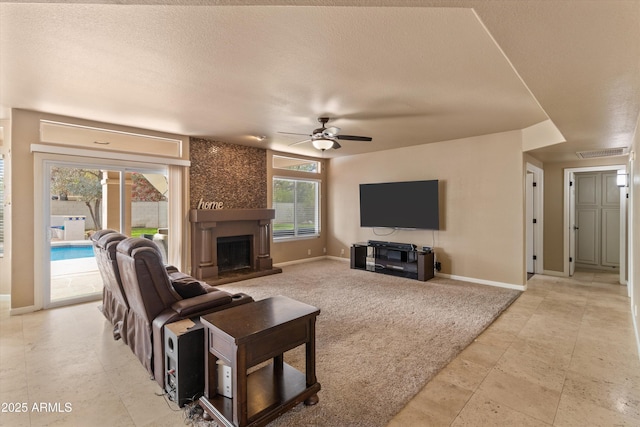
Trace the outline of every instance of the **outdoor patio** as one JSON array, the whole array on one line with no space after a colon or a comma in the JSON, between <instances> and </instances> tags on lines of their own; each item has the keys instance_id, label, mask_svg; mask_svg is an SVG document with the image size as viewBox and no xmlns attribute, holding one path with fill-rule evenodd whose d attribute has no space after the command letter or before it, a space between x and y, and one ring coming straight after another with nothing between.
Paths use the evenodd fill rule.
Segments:
<instances>
[{"instance_id":1,"label":"outdoor patio","mask_svg":"<svg viewBox=\"0 0 640 427\"><path fill-rule=\"evenodd\" d=\"M95 258L78 258L58 261L51 261L51 301L56 301L69 298L89 295L92 294L101 294L103 286L102 279L98 270Z\"/></svg>"}]
</instances>

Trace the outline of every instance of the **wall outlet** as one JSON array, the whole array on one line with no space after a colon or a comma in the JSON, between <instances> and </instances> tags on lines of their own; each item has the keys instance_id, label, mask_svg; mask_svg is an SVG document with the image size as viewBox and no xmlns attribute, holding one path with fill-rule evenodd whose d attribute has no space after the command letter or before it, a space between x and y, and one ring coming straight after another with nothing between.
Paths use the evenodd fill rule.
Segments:
<instances>
[{"instance_id":1,"label":"wall outlet","mask_svg":"<svg viewBox=\"0 0 640 427\"><path fill-rule=\"evenodd\" d=\"M323 253L326 254L326 247L323 248Z\"/></svg>"},{"instance_id":2,"label":"wall outlet","mask_svg":"<svg viewBox=\"0 0 640 427\"><path fill-rule=\"evenodd\" d=\"M308 249L308 255L311 255L311 249Z\"/></svg>"},{"instance_id":3,"label":"wall outlet","mask_svg":"<svg viewBox=\"0 0 640 427\"><path fill-rule=\"evenodd\" d=\"M345 248L341 249L340 255L343 256L344 254L344 249Z\"/></svg>"}]
</instances>

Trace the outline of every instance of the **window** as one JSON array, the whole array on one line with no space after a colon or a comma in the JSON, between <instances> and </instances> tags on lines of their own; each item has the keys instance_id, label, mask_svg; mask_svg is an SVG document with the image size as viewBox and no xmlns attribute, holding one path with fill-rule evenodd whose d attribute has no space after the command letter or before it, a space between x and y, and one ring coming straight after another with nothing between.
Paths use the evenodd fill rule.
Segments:
<instances>
[{"instance_id":1,"label":"window","mask_svg":"<svg viewBox=\"0 0 640 427\"><path fill-rule=\"evenodd\" d=\"M314 173L320 173L320 163L319 161L287 157L275 155L273 157L273 168L286 170L307 172Z\"/></svg>"},{"instance_id":2,"label":"window","mask_svg":"<svg viewBox=\"0 0 640 427\"><path fill-rule=\"evenodd\" d=\"M320 186L320 181L290 178L273 178L273 207L276 211L273 226L273 233L274 239L309 237L318 237L320 228L319 202Z\"/></svg>"}]
</instances>

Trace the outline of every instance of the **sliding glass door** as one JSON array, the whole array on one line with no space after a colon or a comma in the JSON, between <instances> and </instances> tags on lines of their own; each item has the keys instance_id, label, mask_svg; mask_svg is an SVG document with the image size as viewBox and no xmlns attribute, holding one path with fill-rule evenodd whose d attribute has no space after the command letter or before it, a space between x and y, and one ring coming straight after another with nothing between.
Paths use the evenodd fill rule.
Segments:
<instances>
[{"instance_id":1,"label":"sliding glass door","mask_svg":"<svg viewBox=\"0 0 640 427\"><path fill-rule=\"evenodd\" d=\"M45 161L44 180L45 213L43 220L45 229L44 236L45 278L46 285L43 294L43 304L45 308L98 299L102 292L102 280L97 268L90 237L95 232L102 229L113 229L129 236L142 236L156 241L164 252L166 248L166 232L168 224L168 189L167 166L151 165L146 167L126 166L113 162L94 160L75 162L71 158L67 161Z\"/></svg>"}]
</instances>

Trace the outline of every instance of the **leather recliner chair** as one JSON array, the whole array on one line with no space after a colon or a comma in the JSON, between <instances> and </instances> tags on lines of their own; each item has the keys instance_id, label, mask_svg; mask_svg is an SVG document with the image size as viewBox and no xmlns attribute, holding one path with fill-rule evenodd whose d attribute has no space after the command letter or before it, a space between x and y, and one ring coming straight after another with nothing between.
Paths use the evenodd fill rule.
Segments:
<instances>
[{"instance_id":1,"label":"leather recliner chair","mask_svg":"<svg viewBox=\"0 0 640 427\"><path fill-rule=\"evenodd\" d=\"M251 297L245 294L231 294L210 286L174 269L168 271L162 260L161 254L154 242L143 238L128 238L117 244L116 257L124 291L129 305L129 311L126 329L126 341L143 365L160 386L164 388L165 373L164 340L164 325L184 318L198 318L203 315L253 301ZM180 295L176 289L180 289L187 298Z\"/></svg>"},{"instance_id":2,"label":"leather recliner chair","mask_svg":"<svg viewBox=\"0 0 640 427\"><path fill-rule=\"evenodd\" d=\"M113 325L113 337L117 340L121 338L126 344L126 336L122 336L122 331L126 330L126 321L129 308L128 302L123 289L116 259L116 247L119 242L127 238L127 236L110 229L96 231L91 237L92 242L97 263L103 282L103 293L101 310L103 314Z\"/></svg>"},{"instance_id":3,"label":"leather recliner chair","mask_svg":"<svg viewBox=\"0 0 640 427\"><path fill-rule=\"evenodd\" d=\"M115 340L121 339L127 345L127 334L122 332L126 330L126 324L129 306L122 284L116 258L116 247L119 242L127 238L127 236L111 229L104 229L93 233L90 238L93 244L97 265L103 281L103 300L100 309L103 314L113 325L113 336ZM164 265L171 278L172 282L193 279L192 277L180 272L174 266ZM208 292L218 290L205 283L202 283ZM164 260L167 252L162 253L162 248L159 248Z\"/></svg>"}]
</instances>

